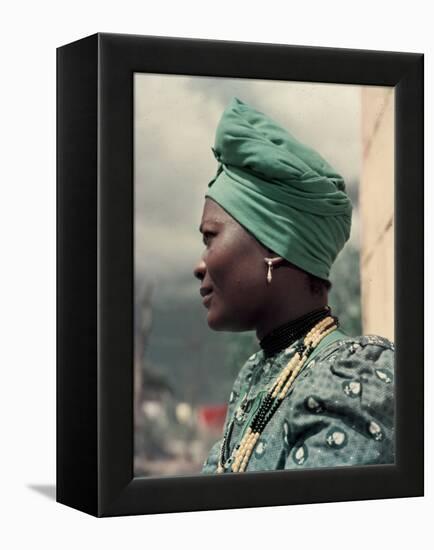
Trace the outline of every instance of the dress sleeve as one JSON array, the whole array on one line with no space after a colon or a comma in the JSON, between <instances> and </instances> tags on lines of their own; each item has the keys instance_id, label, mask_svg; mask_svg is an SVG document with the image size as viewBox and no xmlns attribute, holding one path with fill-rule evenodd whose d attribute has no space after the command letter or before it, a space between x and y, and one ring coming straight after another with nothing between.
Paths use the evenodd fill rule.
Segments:
<instances>
[{"instance_id":1,"label":"dress sleeve","mask_svg":"<svg viewBox=\"0 0 434 550\"><path fill-rule=\"evenodd\" d=\"M310 468L394 463L394 405L393 384L394 358L393 345L386 340L370 341L362 337L356 341L346 341L326 354L322 353L312 360L301 373L284 405L286 451L284 469Z\"/></svg>"}]
</instances>

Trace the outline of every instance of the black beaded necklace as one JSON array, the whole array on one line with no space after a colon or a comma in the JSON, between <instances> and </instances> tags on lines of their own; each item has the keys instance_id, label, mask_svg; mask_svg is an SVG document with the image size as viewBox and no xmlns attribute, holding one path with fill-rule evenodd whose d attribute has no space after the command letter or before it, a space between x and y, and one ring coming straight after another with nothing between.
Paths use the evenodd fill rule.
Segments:
<instances>
[{"instance_id":1,"label":"black beaded necklace","mask_svg":"<svg viewBox=\"0 0 434 550\"><path fill-rule=\"evenodd\" d=\"M305 334L322 319L331 314L330 306L326 306L310 312L301 317L283 324L266 335L259 343L265 357L268 358L276 354L289 346Z\"/></svg>"}]
</instances>

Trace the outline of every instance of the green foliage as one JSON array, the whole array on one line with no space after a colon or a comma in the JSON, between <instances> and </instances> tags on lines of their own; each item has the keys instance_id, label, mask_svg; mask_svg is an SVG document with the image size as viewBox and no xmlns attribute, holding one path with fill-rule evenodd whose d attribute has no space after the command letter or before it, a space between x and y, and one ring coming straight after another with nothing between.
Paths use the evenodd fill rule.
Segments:
<instances>
[{"instance_id":1,"label":"green foliage","mask_svg":"<svg viewBox=\"0 0 434 550\"><path fill-rule=\"evenodd\" d=\"M358 335L362 333L360 290L360 280L359 251L350 241L344 248L333 265L331 276L332 288L329 297L329 303L332 308L332 312L339 318L342 329L350 335Z\"/></svg>"}]
</instances>

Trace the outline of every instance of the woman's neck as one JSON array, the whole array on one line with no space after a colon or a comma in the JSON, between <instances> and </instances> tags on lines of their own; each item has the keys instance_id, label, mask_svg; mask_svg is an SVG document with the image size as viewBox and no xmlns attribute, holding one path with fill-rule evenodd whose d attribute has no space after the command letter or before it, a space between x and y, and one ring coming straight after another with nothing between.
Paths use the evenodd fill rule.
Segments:
<instances>
[{"instance_id":1,"label":"woman's neck","mask_svg":"<svg viewBox=\"0 0 434 550\"><path fill-rule=\"evenodd\" d=\"M332 313L329 306L322 306L303 315L285 322L274 328L263 337L259 343L266 357L270 357L290 346L296 341L306 334L320 321Z\"/></svg>"},{"instance_id":2,"label":"woman's neck","mask_svg":"<svg viewBox=\"0 0 434 550\"><path fill-rule=\"evenodd\" d=\"M292 299L290 305L281 300L276 304L271 304L266 313L262 315L259 323L256 328L256 337L260 341L274 330L283 325L296 320L311 312L327 306L328 302L328 293L320 295L314 295L304 298L298 302Z\"/></svg>"}]
</instances>

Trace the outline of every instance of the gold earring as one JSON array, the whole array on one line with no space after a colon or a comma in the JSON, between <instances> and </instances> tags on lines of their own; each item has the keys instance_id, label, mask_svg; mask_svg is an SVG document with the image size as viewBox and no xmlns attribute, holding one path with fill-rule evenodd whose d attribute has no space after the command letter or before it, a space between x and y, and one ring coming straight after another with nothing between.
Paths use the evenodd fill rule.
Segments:
<instances>
[{"instance_id":1,"label":"gold earring","mask_svg":"<svg viewBox=\"0 0 434 550\"><path fill-rule=\"evenodd\" d=\"M267 279L267 283L271 283L272 277L272 271L273 267L272 262L270 259L266 258L264 259L268 266Z\"/></svg>"}]
</instances>

